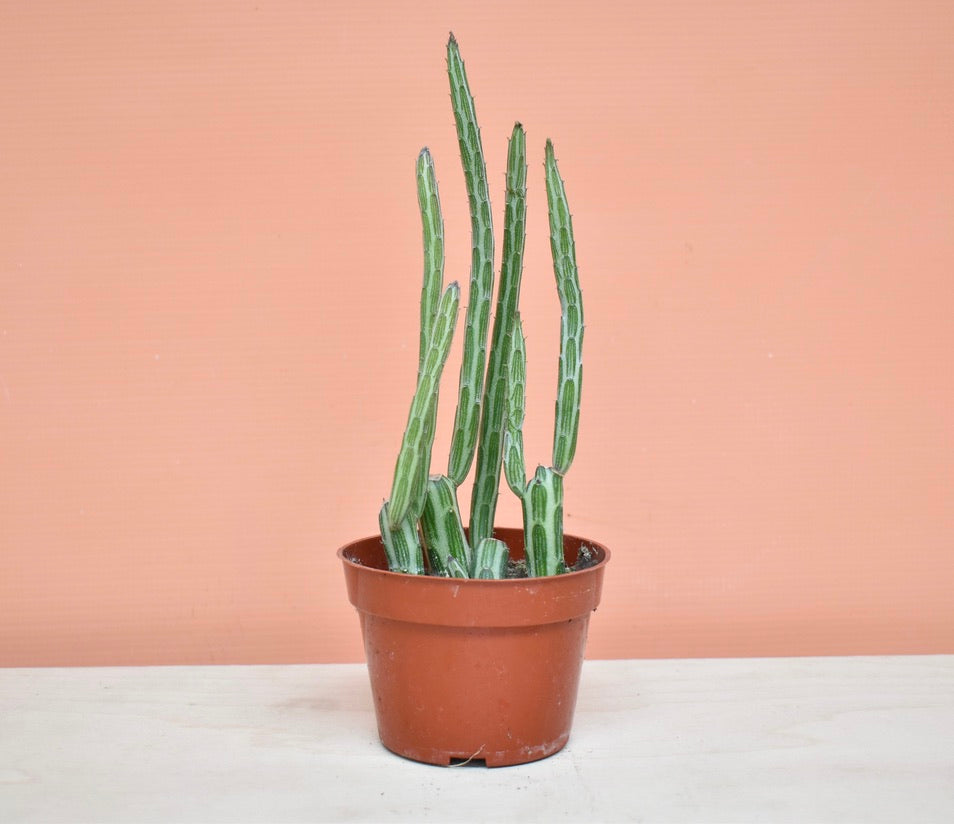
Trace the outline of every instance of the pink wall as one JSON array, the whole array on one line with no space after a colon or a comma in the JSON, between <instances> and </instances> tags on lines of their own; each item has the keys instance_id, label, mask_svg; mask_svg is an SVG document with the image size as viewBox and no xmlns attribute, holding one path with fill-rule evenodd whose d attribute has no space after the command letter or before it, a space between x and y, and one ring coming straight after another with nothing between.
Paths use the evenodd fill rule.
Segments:
<instances>
[{"instance_id":1,"label":"pink wall","mask_svg":"<svg viewBox=\"0 0 954 824\"><path fill-rule=\"evenodd\" d=\"M477 97L499 232L506 139L515 118L526 124L531 159L529 232L523 303L529 351L528 461L547 460L552 422L558 314L548 257L542 165L543 140L553 136L573 207L587 316L582 434L567 481L567 529L605 542L616 553L591 635L590 657L954 651L954 323L954 6L946 2L836 3L270 3L7 3L0 14L0 273L0 665L359 660L361 642L334 553L339 544L375 531L378 505L387 493L416 367L420 240L412 168L421 145L434 152L446 210L448 278L466 280L469 257L467 210L443 68L447 30L456 31ZM449 365L434 466L446 455L459 349ZM504 487L500 521L517 523L519 507Z\"/></svg>"}]
</instances>

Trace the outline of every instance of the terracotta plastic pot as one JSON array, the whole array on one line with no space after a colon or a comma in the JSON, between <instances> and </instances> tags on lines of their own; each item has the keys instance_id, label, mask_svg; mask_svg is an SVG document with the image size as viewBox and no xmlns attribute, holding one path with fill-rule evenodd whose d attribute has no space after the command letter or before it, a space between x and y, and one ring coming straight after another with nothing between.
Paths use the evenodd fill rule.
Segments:
<instances>
[{"instance_id":1,"label":"terracotta plastic pot","mask_svg":"<svg viewBox=\"0 0 954 824\"><path fill-rule=\"evenodd\" d=\"M408 575L389 572L378 535L346 545L337 552L343 563L349 598L359 613L380 738L385 747L403 756L427 763L446 765L459 761L481 760L488 766L504 766L537 760L559 751L569 738L590 615L599 603L608 550L595 542L567 535L563 544L568 565L574 563L581 543L593 549L596 563L585 569L554 577L499 580L467 580ZM513 559L523 557L523 530L502 528L495 533L509 545Z\"/></svg>"}]
</instances>

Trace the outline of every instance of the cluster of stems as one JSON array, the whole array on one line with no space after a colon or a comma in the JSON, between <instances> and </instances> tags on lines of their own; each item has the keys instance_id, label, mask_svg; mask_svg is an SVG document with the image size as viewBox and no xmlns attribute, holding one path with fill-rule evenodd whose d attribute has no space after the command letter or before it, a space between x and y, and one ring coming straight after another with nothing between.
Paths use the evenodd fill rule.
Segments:
<instances>
[{"instance_id":1,"label":"cluster of stems","mask_svg":"<svg viewBox=\"0 0 954 824\"><path fill-rule=\"evenodd\" d=\"M423 230L424 262L417 383L394 473L391 495L380 510L379 526L391 570L406 573L494 579L507 577L510 557L507 545L494 536L494 519L502 465L510 488L522 501L527 575L554 575L565 571L563 540L563 477L572 462L577 440L582 370L583 315L570 213L551 142L547 140L544 160L553 264L561 307L561 335L552 463L538 468L531 479L526 478L522 431L525 409L526 349L518 308L526 230L526 137L521 123L515 124L508 147L502 260L488 357L487 344L494 279L494 236L484 155L472 97L457 43L451 34L447 49L448 77L471 218L472 254L457 408L446 474L429 474L440 380L456 324L460 299L460 287L454 282L442 290L444 262L443 222L433 161L426 147L417 162L417 190ZM457 494L477 455L468 530L462 521Z\"/></svg>"}]
</instances>

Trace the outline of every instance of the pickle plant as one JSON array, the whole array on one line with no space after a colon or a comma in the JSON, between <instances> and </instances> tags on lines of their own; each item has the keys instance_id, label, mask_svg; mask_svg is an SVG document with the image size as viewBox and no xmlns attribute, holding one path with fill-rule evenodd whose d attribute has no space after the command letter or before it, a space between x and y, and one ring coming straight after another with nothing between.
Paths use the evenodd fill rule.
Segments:
<instances>
[{"instance_id":1,"label":"pickle plant","mask_svg":"<svg viewBox=\"0 0 954 824\"><path fill-rule=\"evenodd\" d=\"M572 463L577 441L582 370L583 315L571 218L551 141L547 140L544 160L552 258L561 308L561 334L552 462L527 481L522 436L525 407L526 347L518 309L526 231L526 141L523 126L516 122L508 146L502 258L489 354L486 350L494 279L494 237L484 155L472 97L458 46L452 34L447 45L447 63L453 109L470 210L472 252L464 345L453 434L446 474L429 475L440 380L457 321L461 290L455 281L442 290L444 261L443 221L433 160L426 147L417 159L417 191L423 229L424 261L417 382L395 468L391 494L380 510L379 527L391 571L471 578L502 578L508 576L509 548L492 534L502 465L509 486L522 503L528 576L556 575L566 571L563 549L563 477ZM477 455L468 531L464 529L457 494Z\"/></svg>"}]
</instances>

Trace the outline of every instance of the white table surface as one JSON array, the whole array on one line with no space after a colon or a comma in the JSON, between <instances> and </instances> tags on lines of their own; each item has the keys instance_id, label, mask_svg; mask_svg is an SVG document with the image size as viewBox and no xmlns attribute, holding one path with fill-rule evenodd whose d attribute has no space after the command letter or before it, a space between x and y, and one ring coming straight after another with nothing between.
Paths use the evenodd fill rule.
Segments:
<instances>
[{"instance_id":1,"label":"white table surface","mask_svg":"<svg viewBox=\"0 0 954 824\"><path fill-rule=\"evenodd\" d=\"M566 749L549 759L524 766L492 769L474 765L449 769L416 764L388 753L378 744L364 665L155 667L147 668L0 669L0 822L79 822L489 821L830 822L954 823L954 656L898 657L636 661L592 661L585 664L573 733Z\"/></svg>"}]
</instances>

